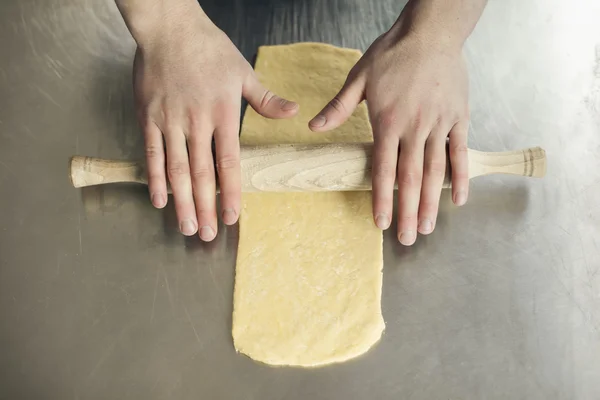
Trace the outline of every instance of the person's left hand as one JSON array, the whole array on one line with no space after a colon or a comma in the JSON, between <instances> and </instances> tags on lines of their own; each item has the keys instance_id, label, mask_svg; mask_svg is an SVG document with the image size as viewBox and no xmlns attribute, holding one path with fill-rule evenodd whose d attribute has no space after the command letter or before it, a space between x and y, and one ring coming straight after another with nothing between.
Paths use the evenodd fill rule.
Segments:
<instances>
[{"instance_id":1,"label":"person's left hand","mask_svg":"<svg viewBox=\"0 0 600 400\"><path fill-rule=\"evenodd\" d=\"M360 102L366 99L374 134L374 153L372 169L374 221L380 229L387 229L392 221L394 183L397 176L398 188L398 240L406 246L415 243L417 232L428 235L435 227L441 191L446 168L446 143L448 136L452 171L453 202L458 205L466 203L468 192L467 136L469 119L468 110L468 77L461 46L449 43L439 44L436 38L427 38L415 33L400 36L397 31L390 31L376 40L351 71L342 89L308 125L312 131L326 131L338 127L349 117Z\"/></svg>"}]
</instances>

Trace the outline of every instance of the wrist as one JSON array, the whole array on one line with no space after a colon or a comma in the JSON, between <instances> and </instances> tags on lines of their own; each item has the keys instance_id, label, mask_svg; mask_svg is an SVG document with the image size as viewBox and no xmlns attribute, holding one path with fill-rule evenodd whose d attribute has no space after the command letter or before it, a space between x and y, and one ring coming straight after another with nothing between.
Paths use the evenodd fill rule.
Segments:
<instances>
[{"instance_id":1,"label":"wrist","mask_svg":"<svg viewBox=\"0 0 600 400\"><path fill-rule=\"evenodd\" d=\"M401 13L399 17L390 30L395 41L407 39L413 40L428 48L434 47L447 52L461 52L464 45L477 19L477 14L470 10L466 10L452 2L429 0L410 0Z\"/></svg>"},{"instance_id":2,"label":"wrist","mask_svg":"<svg viewBox=\"0 0 600 400\"><path fill-rule=\"evenodd\" d=\"M144 48L159 40L163 40L184 29L190 27L194 19L209 19L195 0L116 0L117 5L124 19L128 29L139 47Z\"/></svg>"},{"instance_id":3,"label":"wrist","mask_svg":"<svg viewBox=\"0 0 600 400\"><path fill-rule=\"evenodd\" d=\"M440 24L432 21L434 23L425 23L406 15L401 15L400 17L392 27L389 32L394 42L405 41L412 42L424 49L429 49L433 48L446 53L461 53L466 40L466 38L459 33Z\"/></svg>"}]
</instances>

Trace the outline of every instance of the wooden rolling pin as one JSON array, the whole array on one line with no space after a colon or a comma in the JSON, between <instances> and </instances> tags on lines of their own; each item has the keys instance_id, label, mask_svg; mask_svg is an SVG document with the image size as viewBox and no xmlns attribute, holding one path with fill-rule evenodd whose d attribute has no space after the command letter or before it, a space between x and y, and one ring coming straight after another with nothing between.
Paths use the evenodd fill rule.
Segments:
<instances>
[{"instance_id":1,"label":"wooden rolling pin","mask_svg":"<svg viewBox=\"0 0 600 400\"><path fill-rule=\"evenodd\" d=\"M371 190L371 164L373 143L342 144L247 146L241 146L241 184L243 192L336 191L350 191ZM530 177L544 177L546 170L546 160L545 151L538 147L514 151L500 152L484 152L468 149L469 171L469 179L488 174L509 174ZM78 188L95 185L125 182L147 184L147 179L144 162L110 160L79 156L73 156L70 161L70 176L73 186ZM449 160L447 165L444 188L451 188L451 174Z\"/></svg>"}]
</instances>

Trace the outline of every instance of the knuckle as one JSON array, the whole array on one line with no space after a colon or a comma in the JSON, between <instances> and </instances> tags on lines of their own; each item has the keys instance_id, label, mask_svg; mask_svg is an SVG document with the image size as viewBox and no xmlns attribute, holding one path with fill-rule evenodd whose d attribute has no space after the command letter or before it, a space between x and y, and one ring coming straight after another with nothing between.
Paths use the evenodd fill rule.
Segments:
<instances>
[{"instance_id":1,"label":"knuckle","mask_svg":"<svg viewBox=\"0 0 600 400\"><path fill-rule=\"evenodd\" d=\"M388 193L382 193L379 190L376 194L374 191L373 195L375 202L375 209L380 211L391 209L393 208L393 195L389 195ZM375 216L380 212L378 211L375 214ZM392 191L389 192L393 193Z\"/></svg>"},{"instance_id":2,"label":"knuckle","mask_svg":"<svg viewBox=\"0 0 600 400\"><path fill-rule=\"evenodd\" d=\"M228 104L223 104L215 107L214 116L219 122L219 126L225 126L226 128L233 127L239 119L240 114L238 110Z\"/></svg>"},{"instance_id":3,"label":"knuckle","mask_svg":"<svg viewBox=\"0 0 600 400\"><path fill-rule=\"evenodd\" d=\"M187 163L183 162L173 162L171 163L170 163L167 170L169 178L171 179L175 179L180 177L189 173L189 166Z\"/></svg>"},{"instance_id":4,"label":"knuckle","mask_svg":"<svg viewBox=\"0 0 600 400\"><path fill-rule=\"evenodd\" d=\"M410 213L412 214L400 216L398 219L398 222L400 226L405 226L403 227L412 226L417 223L417 215L414 213Z\"/></svg>"},{"instance_id":5,"label":"knuckle","mask_svg":"<svg viewBox=\"0 0 600 400\"><path fill-rule=\"evenodd\" d=\"M178 119L176 113L169 109L165 107L161 107L159 114L159 119L161 122L161 126L167 131L174 129L177 125Z\"/></svg>"},{"instance_id":6,"label":"knuckle","mask_svg":"<svg viewBox=\"0 0 600 400\"><path fill-rule=\"evenodd\" d=\"M380 162L375 165L374 176L376 178L381 180L389 178L394 178L395 172L395 167L389 162Z\"/></svg>"},{"instance_id":7,"label":"knuckle","mask_svg":"<svg viewBox=\"0 0 600 400\"><path fill-rule=\"evenodd\" d=\"M446 163L441 161L442 160L430 160L426 162L425 167L427 174L436 177L444 176L446 172Z\"/></svg>"},{"instance_id":8,"label":"knuckle","mask_svg":"<svg viewBox=\"0 0 600 400\"><path fill-rule=\"evenodd\" d=\"M437 201L427 200L422 200L420 206L421 210L424 214L431 215L435 215L438 207L438 203Z\"/></svg>"},{"instance_id":9,"label":"knuckle","mask_svg":"<svg viewBox=\"0 0 600 400\"><path fill-rule=\"evenodd\" d=\"M196 214L199 220L209 220L215 217L215 209L211 204L211 202L203 201L198 201L196 204Z\"/></svg>"},{"instance_id":10,"label":"knuckle","mask_svg":"<svg viewBox=\"0 0 600 400\"><path fill-rule=\"evenodd\" d=\"M397 116L396 112L392 109L387 109L380 114L376 119L378 126L383 130L387 130L391 128L396 125L397 120Z\"/></svg>"},{"instance_id":11,"label":"knuckle","mask_svg":"<svg viewBox=\"0 0 600 400\"><path fill-rule=\"evenodd\" d=\"M187 117L189 126L191 131L195 131L200 125L202 122L200 116L194 110L190 109L187 113Z\"/></svg>"},{"instance_id":12,"label":"knuckle","mask_svg":"<svg viewBox=\"0 0 600 400\"><path fill-rule=\"evenodd\" d=\"M162 156L163 150L164 149L160 146L154 145L147 145L145 148L145 154L147 159L152 160L156 159Z\"/></svg>"},{"instance_id":13,"label":"knuckle","mask_svg":"<svg viewBox=\"0 0 600 400\"><path fill-rule=\"evenodd\" d=\"M228 171L234 169L238 167L240 162L238 157L234 155L223 155L218 158L216 163L217 171L220 172Z\"/></svg>"},{"instance_id":14,"label":"knuckle","mask_svg":"<svg viewBox=\"0 0 600 400\"><path fill-rule=\"evenodd\" d=\"M165 171L164 166L154 166L154 168L151 168L147 167L146 170L146 174L149 181L150 182L155 183L153 182L164 181L165 179Z\"/></svg>"},{"instance_id":15,"label":"knuckle","mask_svg":"<svg viewBox=\"0 0 600 400\"><path fill-rule=\"evenodd\" d=\"M461 156L466 156L467 154L468 149L466 144L464 143L458 143L460 144L455 144L451 147L451 151L453 155L463 157Z\"/></svg>"},{"instance_id":16,"label":"knuckle","mask_svg":"<svg viewBox=\"0 0 600 400\"><path fill-rule=\"evenodd\" d=\"M432 127L434 127L433 131L435 131L435 127L442 126L446 126L445 122L449 119L447 110L441 108L439 112L433 114L437 115L433 120Z\"/></svg>"},{"instance_id":17,"label":"knuckle","mask_svg":"<svg viewBox=\"0 0 600 400\"><path fill-rule=\"evenodd\" d=\"M329 107L334 109L335 110L340 113L345 113L346 111L346 109L344 105L338 96L336 95L329 103Z\"/></svg>"},{"instance_id":18,"label":"knuckle","mask_svg":"<svg viewBox=\"0 0 600 400\"><path fill-rule=\"evenodd\" d=\"M154 173L148 172L147 177L148 181L148 185L151 187L152 191L157 191L161 190L162 191L166 184L164 177L157 173Z\"/></svg>"},{"instance_id":19,"label":"knuckle","mask_svg":"<svg viewBox=\"0 0 600 400\"><path fill-rule=\"evenodd\" d=\"M448 117L444 122L448 122L450 124L454 125L458 123L462 120L463 120L463 116L461 112L452 110L447 113Z\"/></svg>"},{"instance_id":20,"label":"knuckle","mask_svg":"<svg viewBox=\"0 0 600 400\"><path fill-rule=\"evenodd\" d=\"M406 172L402 172L399 176L399 184L403 185L404 186L413 187L418 186L421 184L422 180L422 173L421 173L417 171L404 171Z\"/></svg>"},{"instance_id":21,"label":"knuckle","mask_svg":"<svg viewBox=\"0 0 600 400\"><path fill-rule=\"evenodd\" d=\"M429 139L440 137L448 137L449 133L453 127L458 121L452 112L443 113L438 116L434 121L432 130L432 134Z\"/></svg>"},{"instance_id":22,"label":"knuckle","mask_svg":"<svg viewBox=\"0 0 600 400\"><path fill-rule=\"evenodd\" d=\"M466 118L464 118L464 114L461 110L455 109L450 109L446 111L444 115L447 116L441 121L438 122L452 126L460 122Z\"/></svg>"},{"instance_id":23,"label":"knuckle","mask_svg":"<svg viewBox=\"0 0 600 400\"><path fill-rule=\"evenodd\" d=\"M422 129L425 121L424 120L423 112L422 108L419 104L415 109L414 115L412 119L412 125L413 129L417 132L421 132Z\"/></svg>"},{"instance_id":24,"label":"knuckle","mask_svg":"<svg viewBox=\"0 0 600 400\"><path fill-rule=\"evenodd\" d=\"M205 164L207 165L200 165L195 167L191 172L191 176L193 180L205 180L210 178L213 177L213 170L209 164Z\"/></svg>"},{"instance_id":25,"label":"knuckle","mask_svg":"<svg viewBox=\"0 0 600 400\"><path fill-rule=\"evenodd\" d=\"M263 109L267 108L268 106L275 96L271 91L265 89L260 104L260 108Z\"/></svg>"}]
</instances>

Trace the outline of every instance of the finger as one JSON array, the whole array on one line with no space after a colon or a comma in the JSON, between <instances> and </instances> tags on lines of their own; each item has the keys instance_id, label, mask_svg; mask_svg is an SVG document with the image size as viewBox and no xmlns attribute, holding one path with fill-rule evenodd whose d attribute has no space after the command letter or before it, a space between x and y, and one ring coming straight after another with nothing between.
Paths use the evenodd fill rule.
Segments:
<instances>
[{"instance_id":1,"label":"finger","mask_svg":"<svg viewBox=\"0 0 600 400\"><path fill-rule=\"evenodd\" d=\"M192 186L190 176L190 169L186 145L186 139L181 129L170 129L165 134L167 153L167 173L172 189L177 217L179 222L179 226L181 233L187 236L194 235L197 231L197 224L196 213L192 193Z\"/></svg>"},{"instance_id":2,"label":"finger","mask_svg":"<svg viewBox=\"0 0 600 400\"><path fill-rule=\"evenodd\" d=\"M188 135L188 143L190 158L191 176L198 223L198 229L199 235L202 240L207 242L211 241L216 237L217 231L216 200L216 190L214 164L211 147L213 127L205 121L201 121L197 127L193 127L193 131Z\"/></svg>"},{"instance_id":3,"label":"finger","mask_svg":"<svg viewBox=\"0 0 600 400\"><path fill-rule=\"evenodd\" d=\"M418 210L422 183L424 148L424 143L414 136L409 140L400 141L400 154L398 162L398 199L399 203L398 212L398 240L404 245L412 245L416 239Z\"/></svg>"},{"instance_id":4,"label":"finger","mask_svg":"<svg viewBox=\"0 0 600 400\"><path fill-rule=\"evenodd\" d=\"M394 185L396 178L396 172L398 157L398 150L399 140L398 135L391 132L386 132L378 128L374 135L374 147L372 173L373 197L373 211L376 225L383 230L389 228L393 211L393 199Z\"/></svg>"},{"instance_id":5,"label":"finger","mask_svg":"<svg viewBox=\"0 0 600 400\"><path fill-rule=\"evenodd\" d=\"M234 225L238 219L240 207L241 191L240 155L239 132L239 104L229 112L225 113L224 117L215 132L216 158L217 175L219 180L221 205L221 217L226 225Z\"/></svg>"},{"instance_id":6,"label":"finger","mask_svg":"<svg viewBox=\"0 0 600 400\"><path fill-rule=\"evenodd\" d=\"M465 204L468 198L469 186L468 163L467 138L468 134L468 121L460 121L451 128L449 136L449 151L452 174L452 185L453 201L456 205L461 206Z\"/></svg>"},{"instance_id":7,"label":"finger","mask_svg":"<svg viewBox=\"0 0 600 400\"><path fill-rule=\"evenodd\" d=\"M148 186L152 204L157 208L163 208L167 203L167 190L165 168L165 156L163 142L163 136L161 131L153 121L149 121L144 124L145 148L147 170Z\"/></svg>"},{"instance_id":8,"label":"finger","mask_svg":"<svg viewBox=\"0 0 600 400\"><path fill-rule=\"evenodd\" d=\"M418 232L422 234L429 234L434 230L438 213L439 201L443 184L446 168L446 139L449 127L445 127L446 132L442 134L443 128L437 127L437 132L433 132L427 141L425 148L424 177L422 183L418 219Z\"/></svg>"},{"instance_id":9,"label":"finger","mask_svg":"<svg viewBox=\"0 0 600 400\"><path fill-rule=\"evenodd\" d=\"M265 117L275 119L288 118L297 114L299 107L297 103L284 99L276 95L267 89L261 84L253 71L248 76L242 88L242 96L245 98L255 111Z\"/></svg>"},{"instance_id":10,"label":"finger","mask_svg":"<svg viewBox=\"0 0 600 400\"><path fill-rule=\"evenodd\" d=\"M325 131L333 129L339 126L350 117L358 105L363 100L364 94L364 80L361 76L350 74L339 93L323 108L323 110L309 122L309 128L314 131Z\"/></svg>"}]
</instances>

